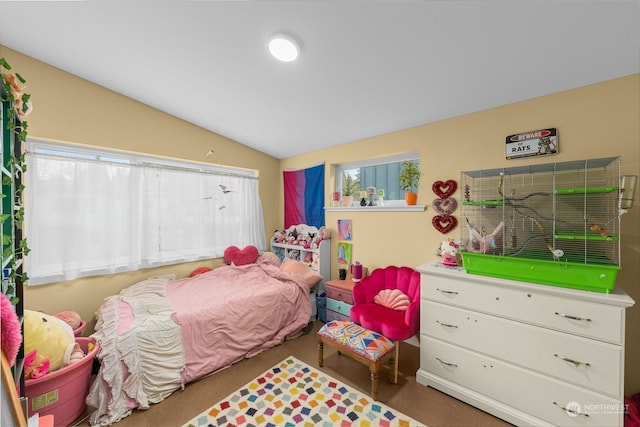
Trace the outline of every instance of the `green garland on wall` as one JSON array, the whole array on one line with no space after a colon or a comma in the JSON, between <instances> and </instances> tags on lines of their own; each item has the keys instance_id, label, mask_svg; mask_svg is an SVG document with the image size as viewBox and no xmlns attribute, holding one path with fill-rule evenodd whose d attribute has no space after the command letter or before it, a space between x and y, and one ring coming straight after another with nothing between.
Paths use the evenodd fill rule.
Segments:
<instances>
[{"instance_id":1,"label":"green garland on wall","mask_svg":"<svg viewBox=\"0 0 640 427\"><path fill-rule=\"evenodd\" d=\"M14 305L18 304L21 292L17 293L16 285L24 282L29 279L22 267L23 257L27 255L29 250L26 240L23 236L24 207L23 200L24 185L22 177L26 170L25 155L21 145L26 141L28 124L25 117L33 110L29 94L25 92L25 80L17 73L10 73L11 67L4 58L0 58L0 76L3 83L0 87L0 101L2 101L1 117L2 127L2 210L0 214L0 221L2 225L2 262L3 286L2 290L10 299ZM8 279L5 281L5 270L9 270Z\"/></svg>"}]
</instances>

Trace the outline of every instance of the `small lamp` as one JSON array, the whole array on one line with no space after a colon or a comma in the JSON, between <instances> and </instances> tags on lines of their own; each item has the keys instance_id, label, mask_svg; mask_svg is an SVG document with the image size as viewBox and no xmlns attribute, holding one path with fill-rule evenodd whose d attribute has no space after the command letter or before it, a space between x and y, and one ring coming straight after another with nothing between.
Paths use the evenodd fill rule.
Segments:
<instances>
[{"instance_id":1,"label":"small lamp","mask_svg":"<svg viewBox=\"0 0 640 427\"><path fill-rule=\"evenodd\" d=\"M361 206L365 206L367 205L367 201L366 198L367 194L366 191L360 191L360 199L361 197L360 204Z\"/></svg>"}]
</instances>

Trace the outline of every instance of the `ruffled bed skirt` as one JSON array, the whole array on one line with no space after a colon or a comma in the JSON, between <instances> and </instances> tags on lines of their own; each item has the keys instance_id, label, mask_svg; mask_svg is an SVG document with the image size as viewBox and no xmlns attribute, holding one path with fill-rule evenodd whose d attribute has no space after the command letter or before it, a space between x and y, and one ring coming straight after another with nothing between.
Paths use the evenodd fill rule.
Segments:
<instances>
[{"instance_id":1,"label":"ruffled bed skirt","mask_svg":"<svg viewBox=\"0 0 640 427\"><path fill-rule=\"evenodd\" d=\"M97 357L101 365L100 373L92 385L86 403L96 409L91 415L90 420L91 425L109 425L129 415L134 408L147 409L149 405L160 402L181 387L181 371L185 360L179 326L171 318L173 309L166 297L166 278L154 278L123 290L119 295L108 297L99 311L95 333L91 336L100 343L101 347ZM121 318L121 313L128 310L132 313L129 323Z\"/></svg>"}]
</instances>

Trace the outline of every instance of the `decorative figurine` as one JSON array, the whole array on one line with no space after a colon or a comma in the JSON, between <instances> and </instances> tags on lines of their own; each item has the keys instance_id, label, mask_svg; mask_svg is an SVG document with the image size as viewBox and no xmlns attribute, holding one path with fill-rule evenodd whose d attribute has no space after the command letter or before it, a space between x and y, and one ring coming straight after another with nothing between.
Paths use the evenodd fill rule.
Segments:
<instances>
[{"instance_id":1,"label":"decorative figurine","mask_svg":"<svg viewBox=\"0 0 640 427\"><path fill-rule=\"evenodd\" d=\"M445 240L447 241L442 241L438 254L442 259L442 264L446 266L460 266L462 263L462 257L460 253L460 243L452 239Z\"/></svg>"},{"instance_id":2,"label":"decorative figurine","mask_svg":"<svg viewBox=\"0 0 640 427\"><path fill-rule=\"evenodd\" d=\"M377 191L375 187L373 186L367 187L366 192L366 193L369 197L369 201L368 206L374 206L373 202L373 198Z\"/></svg>"}]
</instances>

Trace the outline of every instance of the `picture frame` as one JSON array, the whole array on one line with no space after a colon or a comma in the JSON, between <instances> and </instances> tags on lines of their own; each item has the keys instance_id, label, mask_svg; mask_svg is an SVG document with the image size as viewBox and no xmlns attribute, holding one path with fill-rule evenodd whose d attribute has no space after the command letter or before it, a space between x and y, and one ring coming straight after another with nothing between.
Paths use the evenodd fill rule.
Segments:
<instances>
[{"instance_id":1,"label":"picture frame","mask_svg":"<svg viewBox=\"0 0 640 427\"><path fill-rule=\"evenodd\" d=\"M352 249L352 244L347 242L338 242L338 252L337 263L341 264L351 265Z\"/></svg>"},{"instance_id":2,"label":"picture frame","mask_svg":"<svg viewBox=\"0 0 640 427\"><path fill-rule=\"evenodd\" d=\"M349 219L338 219L338 239L341 240L348 240L346 241L352 240L352 221Z\"/></svg>"}]
</instances>

